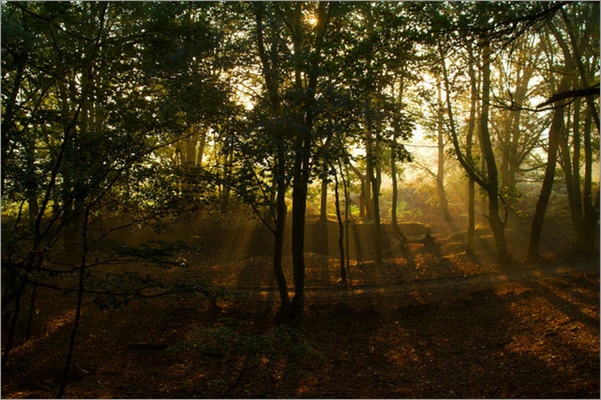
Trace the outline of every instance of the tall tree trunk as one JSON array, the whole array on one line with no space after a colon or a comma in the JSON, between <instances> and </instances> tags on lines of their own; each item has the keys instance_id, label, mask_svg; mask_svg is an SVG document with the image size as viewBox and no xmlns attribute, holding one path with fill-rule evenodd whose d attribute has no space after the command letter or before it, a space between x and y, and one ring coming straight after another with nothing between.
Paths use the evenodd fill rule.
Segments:
<instances>
[{"instance_id":1,"label":"tall tree trunk","mask_svg":"<svg viewBox=\"0 0 601 400\"><path fill-rule=\"evenodd\" d=\"M196 165L201 166L202 166L203 158L207 140L207 130L201 128L199 132L198 146L198 150L196 156Z\"/></svg>"},{"instance_id":2,"label":"tall tree trunk","mask_svg":"<svg viewBox=\"0 0 601 400\"><path fill-rule=\"evenodd\" d=\"M516 177L523 158L519 151L522 144L522 137L521 120L522 112L521 108L513 109L506 113L507 117L504 126L504 134L502 150L501 177L501 186L510 192L514 192L517 180ZM516 79L516 85L512 101L517 105L522 105L527 95L529 83L535 70L530 65L526 65L518 70L519 75Z\"/></svg>"},{"instance_id":3,"label":"tall tree trunk","mask_svg":"<svg viewBox=\"0 0 601 400\"><path fill-rule=\"evenodd\" d=\"M470 163L473 163L473 144L476 121L476 107L478 96L478 80L474 66L475 64L473 50L470 46L469 53L469 71L471 91L470 108L466 141L466 156ZM468 202L467 206L468 220L466 243L466 254L472 254L474 250L475 226L475 179L468 173Z\"/></svg>"},{"instance_id":4,"label":"tall tree trunk","mask_svg":"<svg viewBox=\"0 0 601 400\"><path fill-rule=\"evenodd\" d=\"M339 266L340 274L340 278L342 282L346 282L347 276L346 277L345 258L344 233L344 224L340 207L339 185L338 174L339 173L335 173L334 177L335 183L335 207L337 219L339 235L338 236L338 242L340 258L340 268ZM342 168L339 168L340 174L343 174Z\"/></svg>"},{"instance_id":5,"label":"tall tree trunk","mask_svg":"<svg viewBox=\"0 0 601 400\"><path fill-rule=\"evenodd\" d=\"M320 222L326 222L327 220L327 186L328 188L327 176L325 172L324 173L324 177L323 175L321 185L320 208L320 216L319 218Z\"/></svg>"},{"instance_id":6,"label":"tall tree trunk","mask_svg":"<svg viewBox=\"0 0 601 400\"><path fill-rule=\"evenodd\" d=\"M366 220L373 222L375 215L374 207L375 203L374 198L377 198L377 193L373 191L378 188L377 187L375 172L375 159L373 138L371 136L371 131L368 127L369 131L368 133L369 137L366 138L366 182L370 192L370 197L366 199L367 203L370 207L366 207Z\"/></svg>"},{"instance_id":7,"label":"tall tree trunk","mask_svg":"<svg viewBox=\"0 0 601 400\"><path fill-rule=\"evenodd\" d=\"M366 172L361 181L360 206L360 218L365 221L372 220L373 210L373 205L371 201L371 184Z\"/></svg>"},{"instance_id":8,"label":"tall tree trunk","mask_svg":"<svg viewBox=\"0 0 601 400\"><path fill-rule=\"evenodd\" d=\"M482 51L481 59L482 81L482 97L480 119L480 140L485 164L487 169L486 177L476 170L471 159L466 158L461 149L454 121L450 96L450 84L442 47L438 47L441 58L441 64L445 85L447 108L452 141L459 162L474 181L487 192L489 201L488 205L489 213L488 218L494 237L498 260L501 264L511 261L504 235L505 222L500 219L499 215L500 207L499 203L498 174L488 126L490 91L490 48L487 42L481 39Z\"/></svg>"},{"instance_id":9,"label":"tall tree trunk","mask_svg":"<svg viewBox=\"0 0 601 400\"><path fill-rule=\"evenodd\" d=\"M345 201L345 238L346 260L346 270L350 275L350 227L351 211L350 207L351 205L350 195L348 187L348 183L346 183L350 181L350 175L348 165L350 161L345 163L345 170L343 175L342 169L342 165L339 166L341 170L341 174L343 177L343 185Z\"/></svg>"},{"instance_id":10,"label":"tall tree trunk","mask_svg":"<svg viewBox=\"0 0 601 400\"><path fill-rule=\"evenodd\" d=\"M574 123L574 153L572 162L570 158L570 151L567 136L562 137L559 145L562 167L564 171L568 196L568 200L573 224L573 250L578 253L589 253L594 252L595 244L595 237L588 235L587 228L585 228L586 210L583 210L583 204L582 200L587 201L586 196L583 200L580 188L579 154L580 140L578 127ZM579 78L579 84L583 87L589 87L588 78L579 44L575 34L578 30L572 22L566 10L561 10L560 14L565 24L571 48L555 25L549 24L549 29L556 39L563 52L566 64L566 69L570 72L578 72ZM593 97L588 95L585 99L598 131L600 130L599 117ZM599 3L591 2L591 15L598 15ZM576 98L574 104L579 103L581 98ZM578 119L577 113L574 119ZM578 148L578 154L575 153Z\"/></svg>"},{"instance_id":11,"label":"tall tree trunk","mask_svg":"<svg viewBox=\"0 0 601 400\"><path fill-rule=\"evenodd\" d=\"M278 173L276 185L276 212L274 236L274 253L272 262L274 274L277 282L280 301L280 308L277 316L286 315L289 311L290 305L290 301L286 279L283 272L282 262L286 215L286 207L285 198L286 192L285 171L285 147L283 139L282 140L278 140L277 145L278 151L276 168Z\"/></svg>"},{"instance_id":12,"label":"tall tree trunk","mask_svg":"<svg viewBox=\"0 0 601 400\"><path fill-rule=\"evenodd\" d=\"M359 218L362 220L368 220L370 214L372 214L371 208L370 193L371 193L369 180L367 174L364 175L357 167L353 165L349 162L349 167L353 172L360 180L359 210Z\"/></svg>"},{"instance_id":13,"label":"tall tree trunk","mask_svg":"<svg viewBox=\"0 0 601 400\"><path fill-rule=\"evenodd\" d=\"M276 177L276 205L274 237L274 251L272 263L280 297L280 308L278 312L278 317L285 317L289 314L291 306L287 284L282 268L283 243L286 215L286 208L285 197L287 186L285 178L286 174L286 147L283 133L280 127L276 127L276 132L273 132L277 151L275 168L277 172ZM278 83L278 71L272 65L266 53L263 34L263 16L265 3L253 3L255 14L257 47L262 66L262 72L275 120L280 119L282 114Z\"/></svg>"},{"instance_id":14,"label":"tall tree trunk","mask_svg":"<svg viewBox=\"0 0 601 400\"><path fill-rule=\"evenodd\" d=\"M543 182L531 226L531 230L528 247L527 260L530 262L539 262L542 258L540 252L540 239L546 210L550 197L552 189L557 161L557 155L559 142L559 138L564 127L563 109L563 102L556 102L551 126L549 131L548 156ZM565 79L559 87L563 88L567 87Z\"/></svg>"},{"instance_id":15,"label":"tall tree trunk","mask_svg":"<svg viewBox=\"0 0 601 400\"><path fill-rule=\"evenodd\" d=\"M580 77L581 83L585 88L589 86L589 82L582 58L582 55L578 41L574 33L579 30L573 26L565 9L560 10L562 18L566 25L568 34L573 51L573 56L571 61L576 65ZM598 21L599 9L599 2L590 2L591 8L591 14L589 15L597 16L596 26L598 30L599 19ZM588 96L585 98L588 105L591 110L596 110L595 102L592 96ZM601 132L601 128L599 118L599 114L595 111L592 115L598 131ZM570 58L569 50L567 50L567 46L563 45L562 48L567 59ZM557 35L557 31L555 30L556 37L563 42L560 35Z\"/></svg>"},{"instance_id":16,"label":"tall tree trunk","mask_svg":"<svg viewBox=\"0 0 601 400\"><path fill-rule=\"evenodd\" d=\"M372 211L371 215L368 215L368 219L373 223L373 247L376 263L382 263L382 257L380 225L379 182L379 174L377 170L378 156L377 139L374 143L371 139L367 141L366 157L367 173L368 180L371 187L372 197L371 201ZM371 132L370 128L367 129Z\"/></svg>"},{"instance_id":17,"label":"tall tree trunk","mask_svg":"<svg viewBox=\"0 0 601 400\"><path fill-rule=\"evenodd\" d=\"M497 253L497 257L500 263L505 263L511 260L507 247L504 230L505 228L505 222L500 219L499 213L501 210L498 183L498 175L495 157L493 150L488 124L489 116L490 88L490 70L491 54L489 46L487 42L483 47L482 52L482 99L480 121L481 144L484 158L486 163L488 180L487 184L488 202L488 209L489 213L488 218L494 236Z\"/></svg>"},{"instance_id":18,"label":"tall tree trunk","mask_svg":"<svg viewBox=\"0 0 601 400\"><path fill-rule=\"evenodd\" d=\"M398 181L396 159L396 149L393 147L391 150L391 156L390 160L392 193L391 218L391 222L393 230L395 234L400 235L401 233L398 222ZM393 135L393 142L396 143L397 139L397 134L396 129Z\"/></svg>"},{"instance_id":19,"label":"tall tree trunk","mask_svg":"<svg viewBox=\"0 0 601 400\"><path fill-rule=\"evenodd\" d=\"M31 232L35 232L35 226L38 214L39 214L38 195L38 185L35 181L35 150L36 152L35 140L30 140L26 151L27 169L27 173L31 180L27 191L27 200L29 208L29 228ZM37 281L34 277L31 282L32 286L29 308L29 314L27 320L26 333L26 337L30 339L32 332L32 325L35 312L37 297Z\"/></svg>"},{"instance_id":20,"label":"tall tree trunk","mask_svg":"<svg viewBox=\"0 0 601 400\"><path fill-rule=\"evenodd\" d=\"M583 196L584 218L583 222L584 228L584 234L587 241L586 246L587 252L595 253L596 247L597 239L599 230L597 226L598 216L595 212L594 202L594 198L592 190L592 172L593 156L591 135L592 123L592 114L597 111L591 109L587 102L587 113L583 132L584 150L584 181Z\"/></svg>"},{"instance_id":21,"label":"tall tree trunk","mask_svg":"<svg viewBox=\"0 0 601 400\"><path fill-rule=\"evenodd\" d=\"M298 91L311 93L310 97L301 101L300 107L295 116L296 123L292 191L292 253L293 275L295 293L292 303L290 317L294 318L303 312L305 296L305 268L304 251L306 207L308 181L310 176L311 147L312 143L311 139L313 127L313 113L312 109L317 81L317 73L315 64L309 74L308 86L304 88L301 66L297 65L294 72L295 87ZM292 14L291 28L294 54L300 56L303 52L303 41L302 14L303 2L294 3ZM319 20L319 26L326 21ZM318 7L323 10L323 3Z\"/></svg>"},{"instance_id":22,"label":"tall tree trunk","mask_svg":"<svg viewBox=\"0 0 601 400\"><path fill-rule=\"evenodd\" d=\"M391 155L390 162L392 185L392 196L391 219L393 231L401 240L405 241L405 237L399 226L398 219L398 181L397 158L397 150L399 134L401 127L402 120L400 120L400 117L395 115L393 122L393 145L391 149ZM405 69L403 66L400 78L398 95L396 102L400 112L403 110L403 100L405 85L404 77Z\"/></svg>"},{"instance_id":23,"label":"tall tree trunk","mask_svg":"<svg viewBox=\"0 0 601 400\"><path fill-rule=\"evenodd\" d=\"M303 312L304 304L305 280L304 242L306 207L308 176L308 167L309 158L302 154L309 151L310 142L304 140L305 132L297 142L297 152L295 156L292 198L292 251L293 277L295 293L294 297L292 301L291 317L295 317Z\"/></svg>"},{"instance_id":24,"label":"tall tree trunk","mask_svg":"<svg viewBox=\"0 0 601 400\"><path fill-rule=\"evenodd\" d=\"M391 183L392 187L391 222L393 230L396 234L400 234L400 229L398 223L397 208L398 210L398 178L397 174L396 145L398 138L398 125L396 122L395 125L393 135L393 145L391 148L390 165Z\"/></svg>"},{"instance_id":25,"label":"tall tree trunk","mask_svg":"<svg viewBox=\"0 0 601 400\"><path fill-rule=\"evenodd\" d=\"M571 156L569 141L569 135L562 132L559 143L560 159L560 163L564 172L568 199L568 203L572 222L573 239L572 250L577 253L585 252L584 245L585 241L582 222L583 216L581 204L580 187L580 181L579 166L573 164L574 159ZM575 135L573 145L579 149L580 140L578 132L573 132ZM578 119L576 113L574 118ZM578 161L578 156L574 156Z\"/></svg>"},{"instance_id":26,"label":"tall tree trunk","mask_svg":"<svg viewBox=\"0 0 601 400\"><path fill-rule=\"evenodd\" d=\"M438 91L438 104L437 133L437 147L438 151L437 156L437 168L436 181L437 193L444 222L450 222L452 218L449 208L444 186L444 166L446 157L444 143L443 120L442 112L443 104L442 102L441 85L438 81L437 93Z\"/></svg>"}]
</instances>

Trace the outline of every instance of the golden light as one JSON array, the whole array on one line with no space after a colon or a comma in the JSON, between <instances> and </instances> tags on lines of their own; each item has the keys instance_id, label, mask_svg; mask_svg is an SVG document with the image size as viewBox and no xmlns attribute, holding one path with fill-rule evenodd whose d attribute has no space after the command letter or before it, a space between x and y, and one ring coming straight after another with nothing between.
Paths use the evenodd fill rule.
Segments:
<instances>
[{"instance_id":1,"label":"golden light","mask_svg":"<svg viewBox=\"0 0 601 400\"><path fill-rule=\"evenodd\" d=\"M307 24L308 24L312 27L314 27L317 25L318 21L318 17L312 14L309 14L305 16L305 20Z\"/></svg>"}]
</instances>

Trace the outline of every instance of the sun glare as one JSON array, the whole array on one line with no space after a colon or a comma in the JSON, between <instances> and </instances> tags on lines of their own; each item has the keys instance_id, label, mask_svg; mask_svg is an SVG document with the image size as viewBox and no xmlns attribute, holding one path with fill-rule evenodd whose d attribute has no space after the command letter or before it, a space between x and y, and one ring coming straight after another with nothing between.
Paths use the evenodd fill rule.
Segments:
<instances>
[{"instance_id":1,"label":"sun glare","mask_svg":"<svg viewBox=\"0 0 601 400\"><path fill-rule=\"evenodd\" d=\"M318 21L318 17L312 14L310 14L305 17L305 19L306 23L310 25L311 27L315 27L317 25Z\"/></svg>"}]
</instances>

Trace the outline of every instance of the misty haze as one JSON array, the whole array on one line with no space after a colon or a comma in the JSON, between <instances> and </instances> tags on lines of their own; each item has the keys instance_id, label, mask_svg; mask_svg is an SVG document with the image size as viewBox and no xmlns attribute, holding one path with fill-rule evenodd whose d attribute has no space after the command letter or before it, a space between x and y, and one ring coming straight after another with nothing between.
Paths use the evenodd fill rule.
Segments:
<instances>
[{"instance_id":1,"label":"misty haze","mask_svg":"<svg viewBox=\"0 0 601 400\"><path fill-rule=\"evenodd\" d=\"M5 1L1 3L2 381L3 398L600 398L599 289L600 251L599 2L53 2Z\"/></svg>"}]
</instances>

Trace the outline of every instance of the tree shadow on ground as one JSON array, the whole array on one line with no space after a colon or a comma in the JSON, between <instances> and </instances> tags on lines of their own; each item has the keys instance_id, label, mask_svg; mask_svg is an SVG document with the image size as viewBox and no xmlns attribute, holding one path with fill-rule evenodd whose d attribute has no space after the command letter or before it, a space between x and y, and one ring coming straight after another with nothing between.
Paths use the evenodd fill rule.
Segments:
<instances>
[{"instance_id":1,"label":"tree shadow on ground","mask_svg":"<svg viewBox=\"0 0 601 400\"><path fill-rule=\"evenodd\" d=\"M568 320L582 321L582 313L574 313L579 307L598 308L598 294L590 293L577 304L567 299L573 291L565 299L538 287L531 289L527 287L501 293L491 288L472 291L449 301L428 302L422 293L413 292L396 307L394 299L384 297L371 299L364 303L354 303L353 298L339 313L333 312L329 319L332 324L345 328L331 356L334 361L315 374L320 377L326 374L329 378L317 378L312 391L303 393L312 396L331 396L331 392L318 388L331 386L332 380L360 378L355 385L350 383L347 391L337 394L343 397L425 397L429 398L528 397L585 397L598 396L598 343L592 349L577 345L578 336L573 327L565 329L562 334L550 334L556 327L550 322L549 313L566 313ZM598 311L595 317L586 317L581 340L593 339L599 342ZM530 305L539 301L548 304L537 313L533 313ZM588 277L585 284L593 289L599 274ZM362 334L369 331L368 338Z\"/></svg>"}]
</instances>

